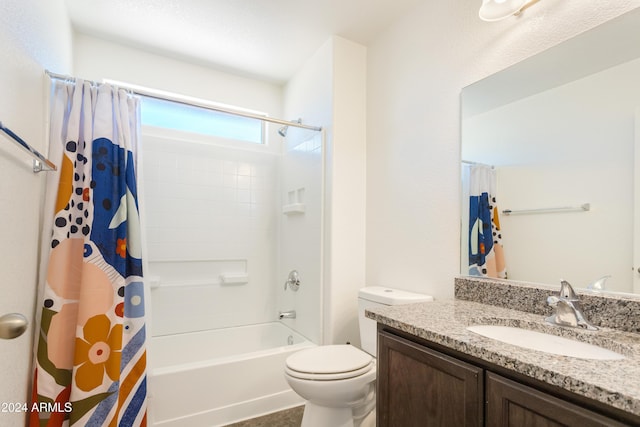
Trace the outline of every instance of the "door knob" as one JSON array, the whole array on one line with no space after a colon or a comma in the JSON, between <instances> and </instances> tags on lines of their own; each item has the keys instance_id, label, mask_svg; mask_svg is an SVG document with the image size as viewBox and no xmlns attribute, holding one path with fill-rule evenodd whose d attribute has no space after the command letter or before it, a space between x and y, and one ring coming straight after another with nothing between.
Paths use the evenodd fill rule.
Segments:
<instances>
[{"instance_id":1,"label":"door knob","mask_svg":"<svg viewBox=\"0 0 640 427\"><path fill-rule=\"evenodd\" d=\"M23 334L26 330L28 325L28 321L22 314L16 313L10 313L4 315L0 317L0 338L5 339L12 339L17 337Z\"/></svg>"}]
</instances>

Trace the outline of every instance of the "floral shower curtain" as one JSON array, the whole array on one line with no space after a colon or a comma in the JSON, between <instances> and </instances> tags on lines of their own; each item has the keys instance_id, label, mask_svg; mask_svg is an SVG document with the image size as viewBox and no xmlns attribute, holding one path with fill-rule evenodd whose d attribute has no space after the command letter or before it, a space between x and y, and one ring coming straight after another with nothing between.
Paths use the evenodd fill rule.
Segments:
<instances>
[{"instance_id":1,"label":"floral shower curtain","mask_svg":"<svg viewBox=\"0 0 640 427\"><path fill-rule=\"evenodd\" d=\"M497 278L507 278L503 247L501 242L502 238L496 199L496 170L489 166L475 164L470 166L469 185L469 263L469 275Z\"/></svg>"},{"instance_id":2,"label":"floral shower curtain","mask_svg":"<svg viewBox=\"0 0 640 427\"><path fill-rule=\"evenodd\" d=\"M30 422L30 426L146 426L146 391L145 304L142 275L141 239L136 180L136 156L139 131L139 102L137 98L108 85L98 85L83 81L67 82L53 80L50 133L50 155L61 165L59 172L49 177L45 210L51 213L51 221L45 219L43 261L44 283L39 334L37 338Z\"/></svg>"}]
</instances>

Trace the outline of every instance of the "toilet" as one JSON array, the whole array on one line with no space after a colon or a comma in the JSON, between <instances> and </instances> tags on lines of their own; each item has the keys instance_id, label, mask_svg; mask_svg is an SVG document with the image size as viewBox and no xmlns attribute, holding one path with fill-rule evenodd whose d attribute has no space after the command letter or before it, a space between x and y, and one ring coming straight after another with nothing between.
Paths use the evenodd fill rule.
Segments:
<instances>
[{"instance_id":1,"label":"toilet","mask_svg":"<svg viewBox=\"0 0 640 427\"><path fill-rule=\"evenodd\" d=\"M431 296L378 286L362 288L359 292L358 302L360 335L362 346L361 350L349 344L320 346L299 351L286 358L285 377L291 388L306 401L301 427L375 427L375 394L377 335L376 322L365 317L365 308L405 304L434 300Z\"/></svg>"}]
</instances>

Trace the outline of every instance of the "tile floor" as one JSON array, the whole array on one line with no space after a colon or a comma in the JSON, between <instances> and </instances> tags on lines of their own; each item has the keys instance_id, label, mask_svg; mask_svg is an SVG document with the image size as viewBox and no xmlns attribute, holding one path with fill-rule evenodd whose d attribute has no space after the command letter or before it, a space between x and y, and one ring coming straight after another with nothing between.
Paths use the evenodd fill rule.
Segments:
<instances>
[{"instance_id":1,"label":"tile floor","mask_svg":"<svg viewBox=\"0 0 640 427\"><path fill-rule=\"evenodd\" d=\"M293 408L244 421L228 425L227 427L299 427L301 423L303 414L304 406L301 406Z\"/></svg>"}]
</instances>

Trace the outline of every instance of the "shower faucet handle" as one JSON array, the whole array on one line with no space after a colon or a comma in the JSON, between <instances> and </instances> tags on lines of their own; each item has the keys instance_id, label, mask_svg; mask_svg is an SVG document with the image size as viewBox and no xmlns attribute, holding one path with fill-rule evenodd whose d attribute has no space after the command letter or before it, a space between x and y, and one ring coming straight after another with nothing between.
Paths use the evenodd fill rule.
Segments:
<instances>
[{"instance_id":1,"label":"shower faucet handle","mask_svg":"<svg viewBox=\"0 0 640 427\"><path fill-rule=\"evenodd\" d=\"M299 289L300 285L299 275L297 271L296 270L292 270L289 274L287 280L284 285L284 290L286 291L288 285L292 291L296 291Z\"/></svg>"}]
</instances>

